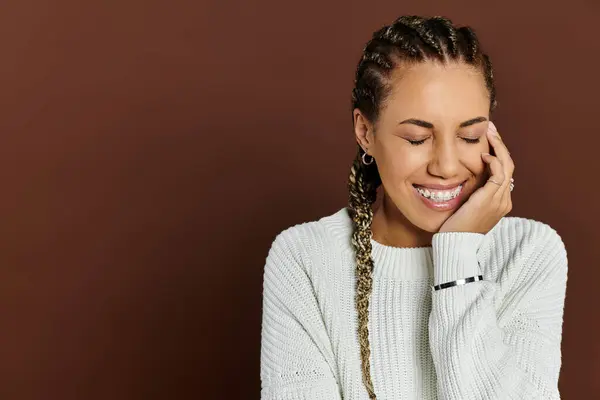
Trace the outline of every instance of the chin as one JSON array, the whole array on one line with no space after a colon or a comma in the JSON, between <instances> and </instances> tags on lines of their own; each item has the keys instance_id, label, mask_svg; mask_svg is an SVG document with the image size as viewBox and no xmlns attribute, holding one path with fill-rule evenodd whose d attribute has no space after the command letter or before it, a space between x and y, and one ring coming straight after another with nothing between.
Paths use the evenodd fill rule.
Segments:
<instances>
[{"instance_id":1,"label":"chin","mask_svg":"<svg viewBox=\"0 0 600 400\"><path fill-rule=\"evenodd\" d=\"M410 199L405 199L398 202L394 201L397 208L407 221L419 230L430 233L437 233L443 225L447 219L453 215L454 210L446 211L435 211L427 208L418 203L413 203L409 210L405 207L400 206L400 204L410 204Z\"/></svg>"},{"instance_id":2,"label":"chin","mask_svg":"<svg viewBox=\"0 0 600 400\"><path fill-rule=\"evenodd\" d=\"M450 215L443 217L439 214L435 219L433 216L429 218L425 215L419 215L413 223L416 227L426 232L433 233L437 233L443 225Z\"/></svg>"}]
</instances>

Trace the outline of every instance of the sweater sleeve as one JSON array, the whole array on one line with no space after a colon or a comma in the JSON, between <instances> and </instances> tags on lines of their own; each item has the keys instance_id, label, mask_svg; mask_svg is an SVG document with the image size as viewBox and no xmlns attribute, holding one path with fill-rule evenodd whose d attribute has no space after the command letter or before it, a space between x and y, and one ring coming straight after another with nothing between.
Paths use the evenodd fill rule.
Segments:
<instances>
[{"instance_id":1,"label":"sweater sleeve","mask_svg":"<svg viewBox=\"0 0 600 400\"><path fill-rule=\"evenodd\" d=\"M321 315L319 305L309 275L301 258L296 237L293 230L287 230L278 235L271 247L264 270L262 327L261 338L261 400L331 400L342 399L334 372L334 359L330 341Z\"/></svg>"},{"instance_id":2,"label":"sweater sleeve","mask_svg":"<svg viewBox=\"0 0 600 400\"><path fill-rule=\"evenodd\" d=\"M547 225L543 225L542 234L528 241L530 248L512 249L508 263L510 268L506 284L509 288L500 296L500 283L483 276L483 280L439 290L432 290L432 309L429 322L430 345L437 375L439 398L449 400L502 399L559 400L558 380L561 364L561 347L563 314L567 277L567 254L560 236ZM481 274L476 254L484 236L478 233L444 232L435 235L432 243L434 258L434 285ZM501 237L503 243L519 243L517 238ZM497 312L495 297L503 298Z\"/></svg>"}]
</instances>

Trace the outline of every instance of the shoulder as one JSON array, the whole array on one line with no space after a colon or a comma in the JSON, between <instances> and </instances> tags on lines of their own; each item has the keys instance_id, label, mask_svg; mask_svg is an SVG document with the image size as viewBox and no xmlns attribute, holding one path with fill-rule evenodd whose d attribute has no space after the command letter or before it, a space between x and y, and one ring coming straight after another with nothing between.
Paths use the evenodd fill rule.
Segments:
<instances>
[{"instance_id":1,"label":"shoulder","mask_svg":"<svg viewBox=\"0 0 600 400\"><path fill-rule=\"evenodd\" d=\"M520 217L504 217L486 236L485 244L481 250L481 260L495 270L490 273L497 274L499 281L518 281L539 279L544 277L561 275L566 278L568 264L566 248L564 243L558 232L548 224L537 220Z\"/></svg>"},{"instance_id":2,"label":"shoulder","mask_svg":"<svg viewBox=\"0 0 600 400\"><path fill-rule=\"evenodd\" d=\"M558 232L548 224L537 220L520 217L504 217L494 228L491 232L490 239L498 246L505 247L514 251L521 250L519 251L561 250L565 250L564 242Z\"/></svg>"},{"instance_id":3,"label":"shoulder","mask_svg":"<svg viewBox=\"0 0 600 400\"><path fill-rule=\"evenodd\" d=\"M267 260L278 258L280 263L284 261L295 264L307 272L316 262L331 252L350 247L350 239L352 227L352 222L345 207L334 213L315 220L299 223L285 229L277 234L271 245Z\"/></svg>"}]
</instances>

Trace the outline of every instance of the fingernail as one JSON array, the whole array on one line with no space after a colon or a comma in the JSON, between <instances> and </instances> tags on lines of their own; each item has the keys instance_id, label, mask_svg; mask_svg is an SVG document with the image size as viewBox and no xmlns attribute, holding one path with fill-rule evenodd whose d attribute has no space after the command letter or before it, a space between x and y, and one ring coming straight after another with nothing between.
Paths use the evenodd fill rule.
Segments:
<instances>
[{"instance_id":1,"label":"fingernail","mask_svg":"<svg viewBox=\"0 0 600 400\"><path fill-rule=\"evenodd\" d=\"M490 133L495 139L502 140L500 135L497 130L495 125L490 120L489 125L489 129L488 129Z\"/></svg>"}]
</instances>

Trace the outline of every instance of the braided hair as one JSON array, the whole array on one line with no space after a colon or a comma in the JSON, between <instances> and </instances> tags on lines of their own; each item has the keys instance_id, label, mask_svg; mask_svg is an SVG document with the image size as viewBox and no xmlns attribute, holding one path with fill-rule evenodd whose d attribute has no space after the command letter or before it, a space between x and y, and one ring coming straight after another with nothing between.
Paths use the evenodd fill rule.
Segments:
<instances>
[{"instance_id":1,"label":"braided hair","mask_svg":"<svg viewBox=\"0 0 600 400\"><path fill-rule=\"evenodd\" d=\"M352 92L352 110L357 109L373 124L377 122L382 105L391 92L391 74L400 64L425 62L430 60L445 63L453 61L465 63L478 69L482 72L490 98L490 113L496 105L494 80L492 66L488 56L481 49L475 33L470 27L455 27L450 19L442 17L401 16L390 25L377 30L365 47L356 71L355 86ZM349 209L353 222L352 243L355 251L357 284L355 304L358 315L358 334L360 349L363 381L371 400L376 399L370 371L370 351L368 321L368 310L372 286L372 273L374 265L371 255L371 226L373 218L372 206L376 199L377 189L381 184L376 162L365 165L362 161L363 151L359 144L357 154L352 166L348 184L349 192Z\"/></svg>"}]
</instances>

